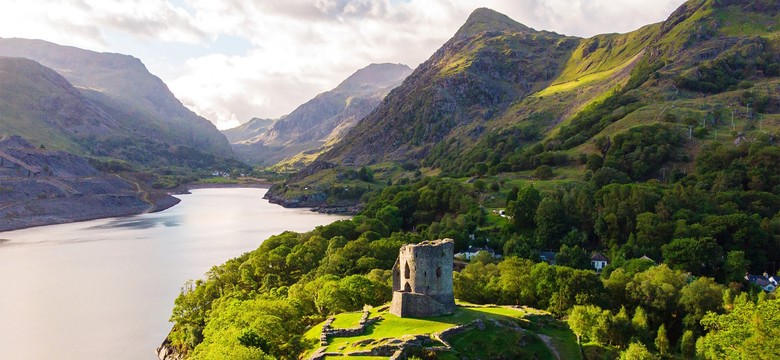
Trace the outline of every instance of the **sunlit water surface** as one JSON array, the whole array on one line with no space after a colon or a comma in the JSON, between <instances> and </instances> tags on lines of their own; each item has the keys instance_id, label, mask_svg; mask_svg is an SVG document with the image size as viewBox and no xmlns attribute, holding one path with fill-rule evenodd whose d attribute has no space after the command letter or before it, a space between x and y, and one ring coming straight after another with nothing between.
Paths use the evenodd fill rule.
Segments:
<instances>
[{"instance_id":1,"label":"sunlit water surface","mask_svg":"<svg viewBox=\"0 0 780 360\"><path fill-rule=\"evenodd\" d=\"M307 231L317 226L330 223L343 217L313 213L303 209L285 209L261 199L266 189L193 189L191 195L181 195L180 205L159 213L34 228L0 233L0 359L126 359L131 360L156 359L153 352L170 330L169 318L175 298L185 280L200 278L213 266L258 247L268 236L288 230Z\"/></svg>"}]
</instances>

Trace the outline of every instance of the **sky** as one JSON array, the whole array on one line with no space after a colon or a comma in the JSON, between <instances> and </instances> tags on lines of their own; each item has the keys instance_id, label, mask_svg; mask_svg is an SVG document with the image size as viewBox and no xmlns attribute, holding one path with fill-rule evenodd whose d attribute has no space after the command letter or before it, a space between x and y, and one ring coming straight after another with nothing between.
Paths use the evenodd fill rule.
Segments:
<instances>
[{"instance_id":1,"label":"sky","mask_svg":"<svg viewBox=\"0 0 780 360\"><path fill-rule=\"evenodd\" d=\"M429 57L456 32L476 7L488 7L532 28L583 37L604 33L624 33L667 18L684 0L494 0L482 1L460 0L175 0L4 0L0 18L0 36L39 39L96 51L129 54L142 60L150 71L161 78L184 104L222 129L236 126L254 117L277 118L290 112L319 93L332 89L353 72L372 63L402 63L414 68Z\"/></svg>"}]
</instances>

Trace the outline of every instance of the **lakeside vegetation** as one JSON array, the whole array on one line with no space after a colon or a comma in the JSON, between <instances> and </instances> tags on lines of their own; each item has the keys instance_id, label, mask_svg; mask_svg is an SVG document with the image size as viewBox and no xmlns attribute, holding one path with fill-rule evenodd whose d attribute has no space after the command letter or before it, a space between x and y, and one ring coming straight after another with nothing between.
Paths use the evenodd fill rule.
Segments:
<instances>
[{"instance_id":1,"label":"lakeside vegetation","mask_svg":"<svg viewBox=\"0 0 780 360\"><path fill-rule=\"evenodd\" d=\"M311 346L303 333L329 315L358 310L367 305L379 306L391 300L390 271L401 245L429 239L454 238L457 252L471 245L488 245L504 253L505 258L496 264L492 259L479 258L454 275L455 294L458 299L479 304L493 303L530 306L546 310L570 323L589 351L618 352L644 348L659 354L679 354L700 338L699 355L708 358L721 358L711 347L717 348L725 327L713 325L732 316L761 316L755 311L778 302L743 280L745 272L759 273L780 259L780 176L780 153L769 141L758 141L736 147L707 146L697 159L695 172L670 177L669 182L624 183L629 176L603 165L590 180L572 181L551 186L494 187L445 178L423 178L407 185L391 185L364 194L365 207L358 216L301 234L288 232L268 239L256 250L212 269L205 279L188 284L176 302L172 320L175 324L171 337L174 345L195 359L264 354L280 358L294 358ZM506 204L508 217L495 216L482 206L483 198L500 197ZM590 269L589 254L598 250L609 256L611 263L600 275ZM558 266L539 261L539 252L547 250L559 252ZM662 325L669 346L665 349L655 343ZM591 322L602 318L582 331L577 322ZM663 264L637 259L645 255ZM627 137L626 144L643 139Z\"/></svg>"},{"instance_id":2,"label":"lakeside vegetation","mask_svg":"<svg viewBox=\"0 0 780 360\"><path fill-rule=\"evenodd\" d=\"M777 338L780 300L745 280L745 273L775 272L780 261L780 151L777 146L780 112L775 92L780 83L777 31L751 33L707 20L747 11L780 11L775 2L760 0L744 5L735 1L689 1L662 24L645 27L634 33L576 41L560 39L560 51L573 57L554 72L533 78L537 85L559 78L525 99L510 99L509 90L468 84L488 82L511 65L490 63L495 56L488 44L503 43L516 57L535 48L518 46L500 31L459 43L469 52L444 59L445 52L436 53L447 72L436 73L439 77L460 76L442 88L464 97L467 111L425 95L406 103L399 94L428 94L404 87L371 117L390 131L362 130L323 156L322 160L270 190L286 199L315 199L328 205L360 202L359 215L303 234L285 233L268 239L256 250L212 269L205 279L188 284L178 299L171 319L175 324L170 338L174 347L194 359L273 357L294 359L314 348L311 330L328 316L384 304L391 298L391 269L401 245L440 238L454 238L457 253L471 246L487 246L504 255L499 261L483 253L454 275L455 296L464 302L535 307L567 323L587 358L662 359L692 358L715 359L779 357L774 348L759 345ZM590 255L604 253L610 264L598 274L591 268ZM557 252L555 266L540 260L542 252ZM562 330L538 329L559 340L566 337ZM460 338L465 349L479 342L467 334ZM400 151L386 156L377 151L400 146ZM453 121L468 112L475 123ZM438 77L424 84L424 91L432 89ZM524 40L523 28L512 36ZM584 84L573 85L580 74Z\"/></svg>"}]
</instances>

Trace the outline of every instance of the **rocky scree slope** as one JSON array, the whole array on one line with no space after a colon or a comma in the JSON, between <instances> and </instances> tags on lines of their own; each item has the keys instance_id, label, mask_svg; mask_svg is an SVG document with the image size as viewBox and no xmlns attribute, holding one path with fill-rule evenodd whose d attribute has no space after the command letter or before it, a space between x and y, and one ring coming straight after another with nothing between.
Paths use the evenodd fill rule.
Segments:
<instances>
[{"instance_id":1,"label":"rocky scree slope","mask_svg":"<svg viewBox=\"0 0 780 360\"><path fill-rule=\"evenodd\" d=\"M122 216L162 210L177 204L179 200L169 195L151 190L131 179L103 173L91 166L84 158L62 151L53 151L37 148L18 136L0 136L0 231L107 217Z\"/></svg>"}]
</instances>

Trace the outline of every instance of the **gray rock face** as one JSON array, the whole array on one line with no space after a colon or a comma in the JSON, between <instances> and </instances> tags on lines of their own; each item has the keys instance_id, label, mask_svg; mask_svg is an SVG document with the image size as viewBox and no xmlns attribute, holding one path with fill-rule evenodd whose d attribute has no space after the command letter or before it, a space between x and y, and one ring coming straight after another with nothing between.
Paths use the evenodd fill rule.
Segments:
<instances>
[{"instance_id":1,"label":"gray rock face","mask_svg":"<svg viewBox=\"0 0 780 360\"><path fill-rule=\"evenodd\" d=\"M398 259L393 268L393 297L390 312L401 317L422 317L437 316L454 313L455 309L453 286L453 260L454 242L451 238L433 241L428 241L417 244L412 244L401 247Z\"/></svg>"}]
</instances>

